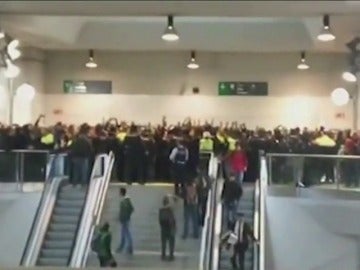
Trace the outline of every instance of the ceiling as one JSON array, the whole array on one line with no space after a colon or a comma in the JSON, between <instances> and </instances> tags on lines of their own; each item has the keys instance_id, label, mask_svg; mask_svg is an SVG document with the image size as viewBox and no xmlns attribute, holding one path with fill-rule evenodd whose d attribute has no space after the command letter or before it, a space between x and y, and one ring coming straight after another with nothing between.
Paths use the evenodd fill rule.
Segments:
<instances>
[{"instance_id":1,"label":"ceiling","mask_svg":"<svg viewBox=\"0 0 360 270\"><path fill-rule=\"evenodd\" d=\"M304 50L309 51L323 51L342 52L347 51L345 44L360 33L360 1L197 1L0 1L0 26L11 35L19 39L23 44L48 50L83 50L91 48L98 50L145 51L150 50L189 50L223 52L288 52ZM166 25L167 14L174 14L176 27L180 36L180 41L169 44L160 39ZM337 38L334 42L322 43L315 39L321 28L324 13L330 14L332 29Z\"/></svg>"}]
</instances>

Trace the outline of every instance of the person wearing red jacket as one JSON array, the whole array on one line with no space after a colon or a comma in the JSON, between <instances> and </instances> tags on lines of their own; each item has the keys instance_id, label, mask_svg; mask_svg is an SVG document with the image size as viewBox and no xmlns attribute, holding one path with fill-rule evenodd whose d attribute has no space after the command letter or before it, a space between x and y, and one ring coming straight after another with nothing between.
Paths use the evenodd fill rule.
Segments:
<instances>
[{"instance_id":1,"label":"person wearing red jacket","mask_svg":"<svg viewBox=\"0 0 360 270\"><path fill-rule=\"evenodd\" d=\"M248 165L248 161L246 153L242 148L240 142L236 142L236 148L231 154L230 159L231 169L236 181L239 185L242 185L244 177L244 175L247 170Z\"/></svg>"}]
</instances>

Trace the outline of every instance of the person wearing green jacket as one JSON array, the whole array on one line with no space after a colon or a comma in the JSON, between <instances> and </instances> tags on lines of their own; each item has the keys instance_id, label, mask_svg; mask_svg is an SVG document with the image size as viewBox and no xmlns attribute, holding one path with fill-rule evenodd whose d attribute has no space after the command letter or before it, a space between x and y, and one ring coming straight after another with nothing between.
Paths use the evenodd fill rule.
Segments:
<instances>
[{"instance_id":1,"label":"person wearing green jacket","mask_svg":"<svg viewBox=\"0 0 360 270\"><path fill-rule=\"evenodd\" d=\"M110 228L109 223L105 223L100 229L98 239L99 239L99 243L97 253L100 264L100 267L115 267L116 263L113 257L111 250L111 245L112 237L111 233L109 229Z\"/></svg>"},{"instance_id":2,"label":"person wearing green jacket","mask_svg":"<svg viewBox=\"0 0 360 270\"><path fill-rule=\"evenodd\" d=\"M120 215L121 235L121 239L120 244L117 250L118 253L121 253L126 245L127 245L127 253L131 255L133 254L133 247L132 236L130 230L130 224L131 216L134 211L134 208L132 204L131 199L125 194L127 194L127 190L125 188L121 188L120 191L121 200L120 205Z\"/></svg>"}]
</instances>

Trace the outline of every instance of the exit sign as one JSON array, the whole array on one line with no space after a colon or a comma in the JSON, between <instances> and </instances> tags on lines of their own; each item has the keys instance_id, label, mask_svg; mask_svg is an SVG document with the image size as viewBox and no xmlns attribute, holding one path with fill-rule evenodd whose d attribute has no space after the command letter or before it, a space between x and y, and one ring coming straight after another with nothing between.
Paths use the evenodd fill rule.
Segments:
<instances>
[{"instance_id":1,"label":"exit sign","mask_svg":"<svg viewBox=\"0 0 360 270\"><path fill-rule=\"evenodd\" d=\"M268 83L266 82L239 82L221 81L218 85L218 95L223 96L267 96L268 94Z\"/></svg>"}]
</instances>

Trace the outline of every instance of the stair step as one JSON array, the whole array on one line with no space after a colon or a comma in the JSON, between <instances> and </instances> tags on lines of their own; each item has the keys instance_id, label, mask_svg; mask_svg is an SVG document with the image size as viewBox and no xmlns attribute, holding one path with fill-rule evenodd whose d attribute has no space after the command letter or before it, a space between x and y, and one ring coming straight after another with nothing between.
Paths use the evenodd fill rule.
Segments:
<instances>
[{"instance_id":1,"label":"stair step","mask_svg":"<svg viewBox=\"0 0 360 270\"><path fill-rule=\"evenodd\" d=\"M77 224L65 223L53 223L51 224L50 225L50 231L54 231L69 232L75 232L77 228Z\"/></svg>"},{"instance_id":2,"label":"stair step","mask_svg":"<svg viewBox=\"0 0 360 270\"><path fill-rule=\"evenodd\" d=\"M41 250L41 258L49 258L68 259L70 256L71 248L67 249L46 249L46 248Z\"/></svg>"},{"instance_id":3,"label":"stair step","mask_svg":"<svg viewBox=\"0 0 360 270\"><path fill-rule=\"evenodd\" d=\"M72 200L60 199L56 202L56 206L63 207L82 207L84 203L83 201L79 200Z\"/></svg>"},{"instance_id":4,"label":"stair step","mask_svg":"<svg viewBox=\"0 0 360 270\"><path fill-rule=\"evenodd\" d=\"M43 247L47 249L70 249L72 245L73 241L74 240L45 240Z\"/></svg>"},{"instance_id":5,"label":"stair step","mask_svg":"<svg viewBox=\"0 0 360 270\"><path fill-rule=\"evenodd\" d=\"M62 223L71 224L77 224L79 219L79 216L69 216L57 215L53 215L52 222L53 223L64 224Z\"/></svg>"},{"instance_id":6,"label":"stair step","mask_svg":"<svg viewBox=\"0 0 360 270\"><path fill-rule=\"evenodd\" d=\"M75 232L62 232L52 231L48 231L46 234L46 239L51 240L73 240L75 237Z\"/></svg>"},{"instance_id":7,"label":"stair step","mask_svg":"<svg viewBox=\"0 0 360 270\"><path fill-rule=\"evenodd\" d=\"M56 215L60 215L75 216L79 216L82 210L82 208L80 207L72 207L74 208L66 207L62 207L56 206L53 213Z\"/></svg>"},{"instance_id":8,"label":"stair step","mask_svg":"<svg viewBox=\"0 0 360 270\"><path fill-rule=\"evenodd\" d=\"M68 258L39 258L37 265L42 266L67 266L68 262Z\"/></svg>"}]
</instances>

